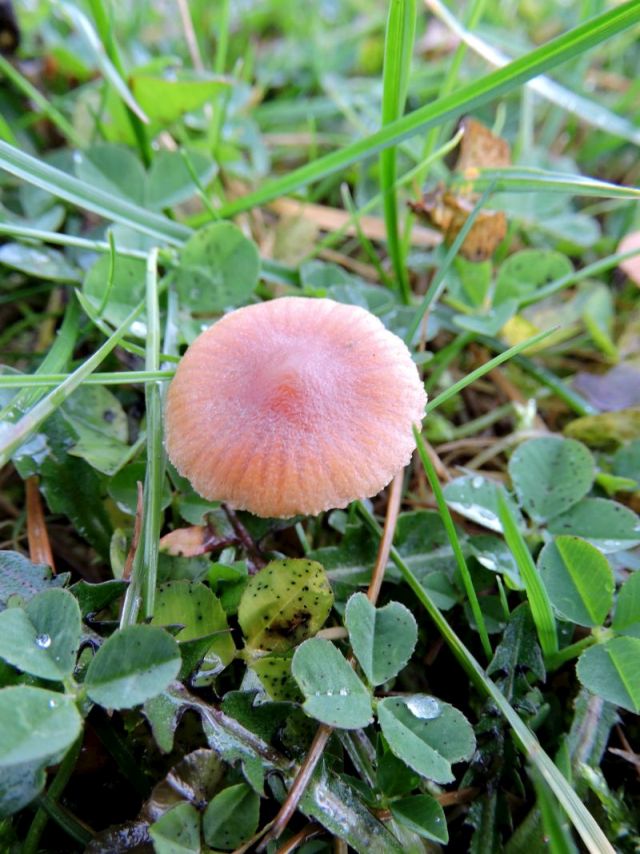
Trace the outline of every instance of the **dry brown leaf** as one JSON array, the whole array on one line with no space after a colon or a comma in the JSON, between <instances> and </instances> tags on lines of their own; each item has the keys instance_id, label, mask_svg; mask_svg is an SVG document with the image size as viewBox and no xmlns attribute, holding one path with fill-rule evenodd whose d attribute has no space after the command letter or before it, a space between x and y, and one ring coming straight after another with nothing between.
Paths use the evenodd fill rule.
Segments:
<instances>
[{"instance_id":1,"label":"dry brown leaf","mask_svg":"<svg viewBox=\"0 0 640 854\"><path fill-rule=\"evenodd\" d=\"M470 170L486 168L497 169L511 166L511 158L510 147L507 141L496 135L480 122L467 116L461 122L464 132L460 145L459 155L456 163L455 170L464 173Z\"/></svg>"},{"instance_id":2,"label":"dry brown leaf","mask_svg":"<svg viewBox=\"0 0 640 854\"><path fill-rule=\"evenodd\" d=\"M446 244L452 243L464 225L474 206L473 200L466 196L453 194L441 186L434 191L426 194L421 202L410 204L411 210L442 230ZM501 211L481 210L471 228L460 249L461 254L470 261L481 261L489 258L506 235L507 225L505 214Z\"/></svg>"},{"instance_id":3,"label":"dry brown leaf","mask_svg":"<svg viewBox=\"0 0 640 854\"><path fill-rule=\"evenodd\" d=\"M479 168L502 168L511 164L510 146L507 142L494 134L477 120L467 117L461 122L464 130L455 169L471 178ZM452 243L464 225L479 196L470 189L462 189L455 193L440 185L434 191L425 194L419 203L409 203L412 210L442 231L446 243ZM507 222L505 214L501 211L481 210L475 220L459 251L467 260L482 261L490 258L507 233Z\"/></svg>"},{"instance_id":4,"label":"dry brown leaf","mask_svg":"<svg viewBox=\"0 0 640 854\"><path fill-rule=\"evenodd\" d=\"M39 487L39 479L36 475L26 478L26 495L27 529L29 556L32 562L36 564L44 564L50 566L55 575L55 567L43 510Z\"/></svg>"},{"instance_id":5,"label":"dry brown leaf","mask_svg":"<svg viewBox=\"0 0 640 854\"><path fill-rule=\"evenodd\" d=\"M159 544L162 551L173 556L193 557L202 555L211 551L222 548L232 543L236 542L236 538L220 537L208 526L193 526L174 530L162 537Z\"/></svg>"}]
</instances>

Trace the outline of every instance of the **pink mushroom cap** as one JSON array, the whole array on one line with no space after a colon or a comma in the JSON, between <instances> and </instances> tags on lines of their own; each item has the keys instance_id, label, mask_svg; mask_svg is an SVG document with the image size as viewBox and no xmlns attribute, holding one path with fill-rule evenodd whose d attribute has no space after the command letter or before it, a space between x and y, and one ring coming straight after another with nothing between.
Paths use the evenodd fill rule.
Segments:
<instances>
[{"instance_id":1,"label":"pink mushroom cap","mask_svg":"<svg viewBox=\"0 0 640 854\"><path fill-rule=\"evenodd\" d=\"M188 349L169 388L166 409L166 449L177 471L188 479L200 495L264 517L290 517L298 514L313 515L378 493L410 461L415 444L411 426L421 426L427 398L416 367L405 344L367 310L326 299L287 297L241 308L223 317L198 337Z\"/></svg>"}]
</instances>

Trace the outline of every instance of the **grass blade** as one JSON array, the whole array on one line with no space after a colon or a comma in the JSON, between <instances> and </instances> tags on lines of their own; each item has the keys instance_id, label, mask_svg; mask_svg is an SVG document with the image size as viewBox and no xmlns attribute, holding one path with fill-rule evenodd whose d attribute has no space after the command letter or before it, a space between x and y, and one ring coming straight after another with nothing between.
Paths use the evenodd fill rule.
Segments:
<instances>
[{"instance_id":1,"label":"grass blade","mask_svg":"<svg viewBox=\"0 0 640 854\"><path fill-rule=\"evenodd\" d=\"M609 198L640 199L640 188L622 186L583 175L549 171L544 169L519 167L509 167L496 170L482 169L476 177L468 178L461 176L454 182L479 190L493 186L495 191L516 192L541 192L568 193L573 195Z\"/></svg>"},{"instance_id":2,"label":"grass blade","mask_svg":"<svg viewBox=\"0 0 640 854\"><path fill-rule=\"evenodd\" d=\"M464 557L454 523L447 505L434 467L432 463L421 435L414 425L413 430L420 459L437 503L438 509L453 551L463 582L485 654L488 660L492 659L493 651L489 639L484 618L471 576Z\"/></svg>"},{"instance_id":3,"label":"grass blade","mask_svg":"<svg viewBox=\"0 0 640 854\"><path fill-rule=\"evenodd\" d=\"M574 272L559 278L537 289L535 293L520 300L520 306L524 307L537 302L580 281L596 276L620 264L629 258L637 256L640 252L640 246L626 252L616 253L585 266Z\"/></svg>"},{"instance_id":4,"label":"grass blade","mask_svg":"<svg viewBox=\"0 0 640 854\"><path fill-rule=\"evenodd\" d=\"M441 295L446 283L445 276L458 253L492 190L492 186L489 186L475 205L449 249L433 280L415 313L414 317L405 338L405 342L409 347L425 315L431 306Z\"/></svg>"},{"instance_id":5,"label":"grass blade","mask_svg":"<svg viewBox=\"0 0 640 854\"><path fill-rule=\"evenodd\" d=\"M11 223L0 223L0 235L9 235L17 238L80 248L101 253L107 253L111 251L110 244L106 241L98 241L61 233L45 231ZM266 258L261 258L261 273L265 279L288 285L295 286L299 284L296 271L282 263ZM145 251L124 247L117 247L118 255L135 258L144 259L148 256ZM163 234L156 235L161 240L165 240L177 244L182 244L193 232L189 227L183 226L185 236L183 240L174 240ZM161 252L159 254L163 265L170 265L173 260L169 252ZM116 212L102 214L116 222L121 221ZM143 208L136 209L141 216L144 212ZM178 224L167 220L172 225ZM131 226L137 228L136 224Z\"/></svg>"},{"instance_id":6,"label":"grass blade","mask_svg":"<svg viewBox=\"0 0 640 854\"><path fill-rule=\"evenodd\" d=\"M144 492L142 533L134 558L130 584L127 591L121 617L121 627L135 623L142 603L144 602L145 617L153 617L159 552L159 540L162 517L161 505L165 463L162 422L162 404L160 387L157 381L147 385L145 389L147 427L146 432L147 453ZM160 322L158 298L157 253L155 249L149 253L146 275L146 312L148 331L145 365L147 371L158 372L160 365Z\"/></svg>"},{"instance_id":7,"label":"grass blade","mask_svg":"<svg viewBox=\"0 0 640 854\"><path fill-rule=\"evenodd\" d=\"M543 76L539 76L525 84L532 90L550 102L575 115L582 121L636 144L640 146L640 130L629 121L591 100L567 89L549 78ZM439 0L424 0L427 7L465 44L494 67L503 67L509 63L509 57L487 43L463 26Z\"/></svg>"},{"instance_id":8,"label":"grass blade","mask_svg":"<svg viewBox=\"0 0 640 854\"><path fill-rule=\"evenodd\" d=\"M107 54L104 47L89 18L74 4L59 0L58 7L69 22L83 37L95 59L97 65L105 78L114 88L122 100L141 122L148 123L148 118L133 96L118 70Z\"/></svg>"},{"instance_id":9,"label":"grass blade","mask_svg":"<svg viewBox=\"0 0 640 854\"><path fill-rule=\"evenodd\" d=\"M35 377L52 373L66 368L72 356L79 332L80 307L77 301L73 299L67 305L62 323L56 334L54 342L46 356L36 370ZM25 386L24 377L20 375L12 375L10 379L20 381L15 383L21 390L5 409L0 412L0 418L5 417L8 411L14 414L8 417L13 420L36 403L41 395L39 389L42 385ZM67 378L62 374L62 380ZM8 379L8 376L0 379Z\"/></svg>"},{"instance_id":10,"label":"grass blade","mask_svg":"<svg viewBox=\"0 0 640 854\"><path fill-rule=\"evenodd\" d=\"M84 250L105 253L110 252L110 243L103 241L91 240L73 235L56 232L51 232L11 223L0 223L0 236L5 235L29 240L79 248ZM147 253L141 250L123 248L118 248L118 255L142 259L146 258Z\"/></svg>"},{"instance_id":11,"label":"grass blade","mask_svg":"<svg viewBox=\"0 0 640 854\"><path fill-rule=\"evenodd\" d=\"M451 386L439 395L427 403L426 409L427 415L469 385L493 369L529 347L541 341L556 331L557 327L550 328L504 351Z\"/></svg>"},{"instance_id":12,"label":"grass blade","mask_svg":"<svg viewBox=\"0 0 640 854\"><path fill-rule=\"evenodd\" d=\"M545 656L551 656L558 652L558 641L556 625L550 601L545 588L541 580L528 547L513 517L512 512L501 491L497 492L499 516L506 542L515 559L525 586L528 600L542 650Z\"/></svg>"},{"instance_id":13,"label":"grass blade","mask_svg":"<svg viewBox=\"0 0 640 854\"><path fill-rule=\"evenodd\" d=\"M160 380L171 379L175 373L173 369L148 371L144 370L138 371L94 372L81 381L81 385L121 385L154 382ZM18 374L0 375L0 388L18 388L22 389L41 388L59 385L69 378L72 374L58 373L38 373L32 375Z\"/></svg>"},{"instance_id":14,"label":"grass blade","mask_svg":"<svg viewBox=\"0 0 640 854\"><path fill-rule=\"evenodd\" d=\"M144 303L140 302L129 314L122 323L102 345L59 385L52 390L14 424L5 423L1 425L0 442L0 467L6 464L15 450L59 407L104 360L126 334L132 322L140 315L144 308Z\"/></svg>"},{"instance_id":15,"label":"grass blade","mask_svg":"<svg viewBox=\"0 0 640 854\"><path fill-rule=\"evenodd\" d=\"M444 639L476 688L483 694L492 699L510 726L519 746L539 772L567 814L590 854L616 854L614 850L601 829L571 786L545 751L536 737L528 728L493 681L487 676L479 663L462 642L396 549L392 546L390 555L407 584L428 613ZM379 538L382 534L382 530L369 510L359 501L356 507L368 526Z\"/></svg>"},{"instance_id":16,"label":"grass blade","mask_svg":"<svg viewBox=\"0 0 640 854\"><path fill-rule=\"evenodd\" d=\"M440 97L447 95L451 92L456 84L461 65L467 51L467 46L461 38L448 65L439 92ZM486 4L486 0L471 0L465 11L465 23L469 29L475 28L481 20ZM444 129L433 128L426 136L424 151L425 156L431 152L436 144L439 135Z\"/></svg>"},{"instance_id":17,"label":"grass blade","mask_svg":"<svg viewBox=\"0 0 640 854\"><path fill-rule=\"evenodd\" d=\"M19 178L40 187L55 196L113 221L120 222L162 241L176 245L182 244L192 233L191 229L162 215L147 210L90 185L23 152L4 142L0 142L0 167Z\"/></svg>"},{"instance_id":18,"label":"grass blade","mask_svg":"<svg viewBox=\"0 0 640 854\"><path fill-rule=\"evenodd\" d=\"M333 230L322 240L317 243L312 251L304 258L303 262L317 256L323 249L334 245L358 219L371 211L375 210L382 200L383 194L379 192L358 209L354 211L343 225ZM427 169L430 164L444 157L458 145L463 135L463 130L461 129L439 149L429 155L417 165L402 175L396 182L396 188L403 186L419 176Z\"/></svg>"},{"instance_id":19,"label":"grass blade","mask_svg":"<svg viewBox=\"0 0 640 854\"><path fill-rule=\"evenodd\" d=\"M417 132L440 124L446 120L456 118L508 92L544 72L579 55L640 21L640 5L634 0L624 3L592 19L530 52L526 55L438 100L402 117L373 134L297 169L278 179L266 183L259 189L222 207L220 211L221 216L228 217L292 192L401 141Z\"/></svg>"},{"instance_id":20,"label":"grass blade","mask_svg":"<svg viewBox=\"0 0 640 854\"><path fill-rule=\"evenodd\" d=\"M385 39L385 51L383 71L382 128L398 119L404 112L415 32L416 14L416 0L390 0ZM382 151L380 158L380 187L383 194L383 203L388 249L399 291L404 302L409 303L410 291L408 277L399 232L396 188L396 148L392 146Z\"/></svg>"},{"instance_id":21,"label":"grass blade","mask_svg":"<svg viewBox=\"0 0 640 854\"><path fill-rule=\"evenodd\" d=\"M73 145L81 147L84 143L73 126L42 94L29 80L24 77L0 52L0 70L23 95L36 105L41 114L47 117Z\"/></svg>"}]
</instances>

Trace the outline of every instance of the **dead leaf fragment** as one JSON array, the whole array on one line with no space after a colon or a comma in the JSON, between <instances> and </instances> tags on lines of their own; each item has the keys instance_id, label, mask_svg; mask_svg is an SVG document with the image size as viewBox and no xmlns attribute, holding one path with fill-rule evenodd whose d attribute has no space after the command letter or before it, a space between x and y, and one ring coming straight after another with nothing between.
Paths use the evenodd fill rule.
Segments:
<instances>
[{"instance_id":1,"label":"dead leaf fragment","mask_svg":"<svg viewBox=\"0 0 640 854\"><path fill-rule=\"evenodd\" d=\"M208 526L191 526L185 528L175 529L161 538L159 543L161 551L177 557L195 557L237 542L236 538L220 537Z\"/></svg>"},{"instance_id":2,"label":"dead leaf fragment","mask_svg":"<svg viewBox=\"0 0 640 854\"><path fill-rule=\"evenodd\" d=\"M511 155L509 143L495 134L480 122L470 117L466 117L461 122L464 134L460 143L459 155L455 167L455 171L464 173L468 170L489 169L500 169L511 165Z\"/></svg>"},{"instance_id":3,"label":"dead leaf fragment","mask_svg":"<svg viewBox=\"0 0 640 854\"><path fill-rule=\"evenodd\" d=\"M37 476L30 476L26 480L27 536L28 534L29 556L32 562L36 564L44 564L50 567L55 576L55 567L42 505L39 487L39 480Z\"/></svg>"},{"instance_id":4,"label":"dead leaf fragment","mask_svg":"<svg viewBox=\"0 0 640 854\"><path fill-rule=\"evenodd\" d=\"M627 259L619 264L619 268L623 271L628 278L636 284L640 286L640 231L635 231L626 235L620 242L617 248L618 253L628 252L634 250L638 250L638 254Z\"/></svg>"},{"instance_id":5,"label":"dead leaf fragment","mask_svg":"<svg viewBox=\"0 0 640 854\"><path fill-rule=\"evenodd\" d=\"M442 231L446 243L452 243L464 225L479 197L471 188L463 188L455 193L440 185L433 191L425 194L420 202L408 204L414 212ZM510 145L475 119L468 117L461 122L464 130L455 170L470 178L474 177L480 168L502 168L511 164ZM507 220L503 211L481 210L461 246L460 252L467 260L482 261L490 258L507 233Z\"/></svg>"},{"instance_id":6,"label":"dead leaf fragment","mask_svg":"<svg viewBox=\"0 0 640 854\"><path fill-rule=\"evenodd\" d=\"M474 207L474 201L470 196L457 195L448 191L441 185L435 191L426 194L421 202L409 204L411 210L442 230L446 244L451 244L459 233ZM506 235L507 225L505 214L501 211L481 210L460 248L460 252L467 260L481 261L489 258Z\"/></svg>"}]
</instances>

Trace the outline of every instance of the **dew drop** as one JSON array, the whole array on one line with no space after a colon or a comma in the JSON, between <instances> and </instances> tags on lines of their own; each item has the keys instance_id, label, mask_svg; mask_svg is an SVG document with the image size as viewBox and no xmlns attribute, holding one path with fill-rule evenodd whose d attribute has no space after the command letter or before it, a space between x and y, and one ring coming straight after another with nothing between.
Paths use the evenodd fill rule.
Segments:
<instances>
[{"instance_id":1,"label":"dew drop","mask_svg":"<svg viewBox=\"0 0 640 854\"><path fill-rule=\"evenodd\" d=\"M41 648L45 649L50 647L52 642L50 636L44 633L37 636L35 640L36 645Z\"/></svg>"},{"instance_id":2,"label":"dew drop","mask_svg":"<svg viewBox=\"0 0 640 854\"><path fill-rule=\"evenodd\" d=\"M427 695L416 694L405 701L408 708L414 716L423 719L433 719L438 717L441 713L441 708L439 702L434 698Z\"/></svg>"},{"instance_id":3,"label":"dew drop","mask_svg":"<svg viewBox=\"0 0 640 854\"><path fill-rule=\"evenodd\" d=\"M476 476L472 478L471 484L473 488L479 488L483 485L484 479L480 476Z\"/></svg>"}]
</instances>

